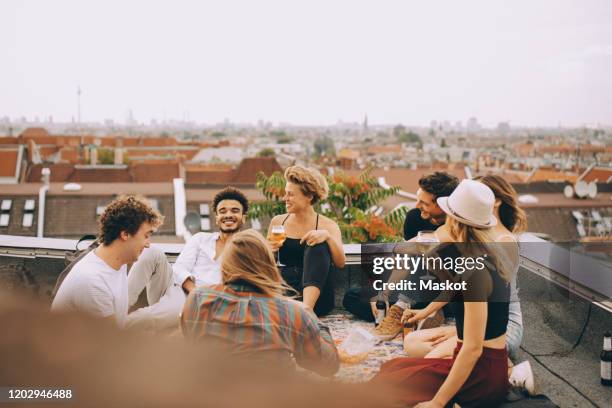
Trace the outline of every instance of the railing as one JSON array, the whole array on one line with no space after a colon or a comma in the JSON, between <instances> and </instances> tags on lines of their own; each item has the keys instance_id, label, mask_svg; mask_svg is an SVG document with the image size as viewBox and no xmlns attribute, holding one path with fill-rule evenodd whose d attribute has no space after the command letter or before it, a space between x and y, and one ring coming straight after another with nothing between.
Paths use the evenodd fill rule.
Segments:
<instances>
[{"instance_id":1,"label":"railing","mask_svg":"<svg viewBox=\"0 0 612 408\"><path fill-rule=\"evenodd\" d=\"M571 249L546 241L531 234L520 235L521 251L520 263L522 267L558 285L608 311L612 313L612 265L604 260L594 258ZM77 240L69 239L24 237L20 236L0 235L0 256L31 258L64 258L66 251L75 251ZM361 244L345 244L344 248L348 265L357 265L361 263ZM183 248L184 244L162 243L156 243L151 245L164 251L172 262ZM86 247L88 243L82 243L80 247Z\"/></svg>"}]
</instances>

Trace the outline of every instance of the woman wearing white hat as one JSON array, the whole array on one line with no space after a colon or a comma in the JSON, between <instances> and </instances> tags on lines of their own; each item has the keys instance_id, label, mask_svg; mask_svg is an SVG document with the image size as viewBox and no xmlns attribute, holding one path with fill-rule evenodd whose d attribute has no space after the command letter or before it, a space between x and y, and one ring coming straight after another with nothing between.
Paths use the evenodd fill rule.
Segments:
<instances>
[{"instance_id":1,"label":"woman wearing white hat","mask_svg":"<svg viewBox=\"0 0 612 408\"><path fill-rule=\"evenodd\" d=\"M495 406L503 400L508 390L508 356L506 348L506 330L508 322L508 302L510 289L511 271L501 260L502 256L487 244L495 240L491 228L498 224L494 213L495 197L491 189L482 183L472 180L463 180L450 196L437 198L437 203L448 216L444 226L445 234L439 234L458 244L448 244L462 252L466 247L483 249L489 256L486 269L470 271L460 278L469 285L468 291L453 294L451 306L455 315L458 340L452 359L430 358L397 358L385 363L373 382L383 382L396 388L398 399L409 406L426 407L443 407L452 402L465 406ZM439 304L432 303L425 311L436 308ZM469 287L479 288L474 292Z\"/></svg>"}]
</instances>

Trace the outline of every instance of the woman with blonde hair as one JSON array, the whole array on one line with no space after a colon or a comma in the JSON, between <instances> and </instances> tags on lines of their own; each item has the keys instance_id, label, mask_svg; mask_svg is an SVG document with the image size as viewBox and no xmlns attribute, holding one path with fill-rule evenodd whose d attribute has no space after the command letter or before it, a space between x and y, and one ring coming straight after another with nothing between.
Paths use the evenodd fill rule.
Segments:
<instances>
[{"instance_id":1,"label":"woman with blonde hair","mask_svg":"<svg viewBox=\"0 0 612 408\"><path fill-rule=\"evenodd\" d=\"M285 297L285 292L292 290L284 283L275 263L274 257L264 237L254 230L247 230L235 234L226 245L221 266L222 284L198 287L190 293L186 301L181 318L181 326L184 337L213 340L227 346L234 353L257 354L258 358L269 357L279 358L288 365L294 357L298 365L324 375L333 375L340 365L335 344L327 328L319 323L315 315L300 302Z\"/></svg>"},{"instance_id":2,"label":"woman with blonde hair","mask_svg":"<svg viewBox=\"0 0 612 408\"><path fill-rule=\"evenodd\" d=\"M419 408L430 407L443 407L455 402L463 406L496 406L502 402L508 391L508 354L506 348L506 332L509 318L508 303L512 273L507 264L498 259L498 253L488 245L494 241L493 228L498 224L494 214L495 196L488 186L473 180L463 180L450 196L437 198L437 203L447 215L445 226L450 241L441 245L447 253L469 254L475 256L480 250L489 255L484 268L454 274L454 279L465 283L466 289L447 294L456 319L457 344L452 359L434 358L397 358L383 364L379 373L372 381L385 383L395 388L397 398L407 405L415 405ZM433 302L424 310L426 316L445 302ZM412 317L411 321L418 320L422 315Z\"/></svg>"},{"instance_id":3,"label":"woman with blonde hair","mask_svg":"<svg viewBox=\"0 0 612 408\"><path fill-rule=\"evenodd\" d=\"M316 170L299 166L292 166L287 168L284 174L286 182L284 199L287 212L272 219L269 228L269 238L273 229L283 226L287 238L283 241L270 240L273 251L278 251L279 262L282 262L281 271L284 280L302 297L304 304L313 309L318 316L328 314L334 307L333 267L343 268L346 260L343 248L340 229L336 222L316 212L313 206L328 196L328 185L324 176Z\"/></svg>"},{"instance_id":4,"label":"woman with blonde hair","mask_svg":"<svg viewBox=\"0 0 612 408\"><path fill-rule=\"evenodd\" d=\"M474 179L484 184L492 190L495 196L494 215L499 221L490 231L490 239L497 244L498 249L507 251L507 260L513 272L511 287L507 336L507 346L510 357L514 359L522 341L523 329L522 314L519 301L516 280L516 275L519 263L518 254L517 235L525 231L527 224L525 212L518 205L517 194L513 187L502 177L494 175L487 175ZM412 357L422 357L437 358L452 357L457 340L457 334L454 326L442 326L438 328L412 332L404 340L404 348L407 354ZM423 312L414 310L405 310L404 320L418 313L420 318ZM449 232L447 226L443 226L438 236L442 237Z\"/></svg>"}]
</instances>

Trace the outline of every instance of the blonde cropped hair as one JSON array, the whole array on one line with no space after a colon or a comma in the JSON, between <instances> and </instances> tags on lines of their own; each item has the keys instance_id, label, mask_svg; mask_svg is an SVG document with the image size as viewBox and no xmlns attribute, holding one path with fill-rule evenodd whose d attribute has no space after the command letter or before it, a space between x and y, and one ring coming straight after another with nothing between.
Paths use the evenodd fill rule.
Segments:
<instances>
[{"instance_id":1,"label":"blonde cropped hair","mask_svg":"<svg viewBox=\"0 0 612 408\"><path fill-rule=\"evenodd\" d=\"M300 189L305 196L311 197L311 204L313 205L327 198L329 189L327 181L323 175L318 170L311 168L306 168L302 166L297 165L286 168L284 175L286 181L299 185Z\"/></svg>"},{"instance_id":2,"label":"blonde cropped hair","mask_svg":"<svg viewBox=\"0 0 612 408\"><path fill-rule=\"evenodd\" d=\"M278 269L272 252L267 242L259 232L249 229L233 235L226 245L223 254L221 266L222 280L225 284L240 280L245 281L253 285L266 295L279 297L296 292L285 283Z\"/></svg>"}]
</instances>

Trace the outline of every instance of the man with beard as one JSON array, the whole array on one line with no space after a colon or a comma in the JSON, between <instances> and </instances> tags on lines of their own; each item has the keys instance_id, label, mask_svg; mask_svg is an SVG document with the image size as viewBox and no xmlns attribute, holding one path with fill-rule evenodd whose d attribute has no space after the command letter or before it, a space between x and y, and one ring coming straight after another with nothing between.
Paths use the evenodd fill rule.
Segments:
<instances>
[{"instance_id":1,"label":"man with beard","mask_svg":"<svg viewBox=\"0 0 612 408\"><path fill-rule=\"evenodd\" d=\"M245 221L249 202L243 193L232 187L228 187L215 194L212 208L215 215L215 221L219 231L211 233L201 232L194 235L186 244L172 267L168 261L163 251L153 248L147 249L133 266L128 276L129 304L133 307L145 286L149 306L138 309L128 315L126 326L148 329L163 329L176 327L187 295L195 288L202 285L213 285L221 283L220 259L226 244L233 234L239 231Z\"/></svg>"}]
</instances>

